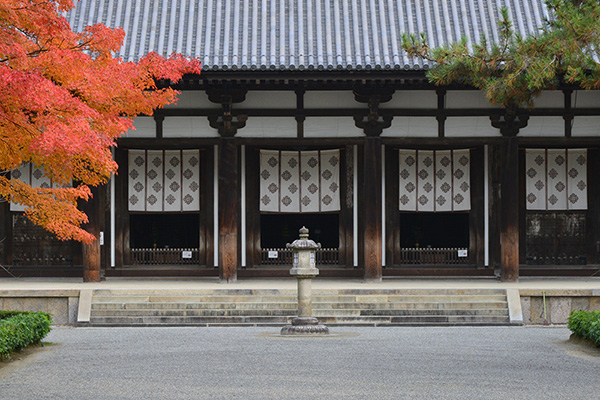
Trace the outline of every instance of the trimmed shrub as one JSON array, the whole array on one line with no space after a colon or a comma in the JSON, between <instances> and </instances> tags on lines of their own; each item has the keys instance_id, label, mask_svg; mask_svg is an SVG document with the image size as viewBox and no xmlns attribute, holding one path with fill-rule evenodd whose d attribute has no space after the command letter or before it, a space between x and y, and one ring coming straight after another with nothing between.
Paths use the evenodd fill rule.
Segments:
<instances>
[{"instance_id":1,"label":"trimmed shrub","mask_svg":"<svg viewBox=\"0 0 600 400\"><path fill-rule=\"evenodd\" d=\"M0 320L12 317L18 315L28 313L30 312L22 311L14 311L0 310Z\"/></svg>"},{"instance_id":2,"label":"trimmed shrub","mask_svg":"<svg viewBox=\"0 0 600 400\"><path fill-rule=\"evenodd\" d=\"M576 335L588 339L597 346L600 347L600 311L573 311L568 320L568 328Z\"/></svg>"},{"instance_id":3,"label":"trimmed shrub","mask_svg":"<svg viewBox=\"0 0 600 400\"><path fill-rule=\"evenodd\" d=\"M51 315L43 312L9 312L3 312L3 317L8 313L13 313L9 316L4 318L0 317L0 358L8 358L12 352L20 350L32 344L38 343L51 331Z\"/></svg>"}]
</instances>

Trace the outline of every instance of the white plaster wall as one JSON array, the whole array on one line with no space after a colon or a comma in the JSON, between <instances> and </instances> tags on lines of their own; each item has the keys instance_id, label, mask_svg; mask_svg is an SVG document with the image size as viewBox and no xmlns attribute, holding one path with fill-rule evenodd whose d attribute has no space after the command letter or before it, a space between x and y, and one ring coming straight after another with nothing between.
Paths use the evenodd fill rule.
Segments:
<instances>
[{"instance_id":1,"label":"white plaster wall","mask_svg":"<svg viewBox=\"0 0 600 400\"><path fill-rule=\"evenodd\" d=\"M394 93L392 98L389 102L381 103L380 106L381 109L390 108L405 108L426 109L437 108L437 95L435 91L427 90L399 90Z\"/></svg>"},{"instance_id":2,"label":"white plaster wall","mask_svg":"<svg viewBox=\"0 0 600 400\"><path fill-rule=\"evenodd\" d=\"M307 109L336 108L350 108L354 109L358 108L367 109L367 105L356 101L352 92L350 91L307 91L304 96L304 107Z\"/></svg>"},{"instance_id":3,"label":"white plaster wall","mask_svg":"<svg viewBox=\"0 0 600 400\"><path fill-rule=\"evenodd\" d=\"M572 102L572 106L575 108L600 107L600 91L596 90L591 91L581 90L574 91Z\"/></svg>"},{"instance_id":4,"label":"white plaster wall","mask_svg":"<svg viewBox=\"0 0 600 400\"><path fill-rule=\"evenodd\" d=\"M163 123L163 137L168 138L180 138L203 137L218 137L218 131L210 126L207 117L203 116L204 117L165 117Z\"/></svg>"},{"instance_id":5,"label":"white plaster wall","mask_svg":"<svg viewBox=\"0 0 600 400\"><path fill-rule=\"evenodd\" d=\"M291 108L296 108L296 94L291 91L248 91L245 101L233 105L234 108L270 108L274 109Z\"/></svg>"},{"instance_id":6,"label":"white plaster wall","mask_svg":"<svg viewBox=\"0 0 600 400\"><path fill-rule=\"evenodd\" d=\"M435 117L394 117L391 126L383 131L381 137L438 137L438 123Z\"/></svg>"},{"instance_id":7,"label":"white plaster wall","mask_svg":"<svg viewBox=\"0 0 600 400\"><path fill-rule=\"evenodd\" d=\"M169 105L165 106L165 109L190 108L219 109L222 108L220 104L213 103L208 99L208 95L204 91L192 90L186 91L181 91L178 97L177 103L173 105Z\"/></svg>"},{"instance_id":8,"label":"white plaster wall","mask_svg":"<svg viewBox=\"0 0 600 400\"><path fill-rule=\"evenodd\" d=\"M125 133L122 137L131 138L152 138L156 136L156 123L153 117L138 117L134 119L133 124L136 130L130 130Z\"/></svg>"},{"instance_id":9,"label":"white plaster wall","mask_svg":"<svg viewBox=\"0 0 600 400\"><path fill-rule=\"evenodd\" d=\"M501 136L499 129L495 128L491 125L491 121L489 117L448 117L445 122L445 137L488 137Z\"/></svg>"},{"instance_id":10,"label":"white plaster wall","mask_svg":"<svg viewBox=\"0 0 600 400\"><path fill-rule=\"evenodd\" d=\"M446 92L445 103L445 107L449 109L466 108L482 109L499 108L496 106L492 105L481 91L475 91L465 90L461 91L455 90L451 90Z\"/></svg>"},{"instance_id":11,"label":"white plaster wall","mask_svg":"<svg viewBox=\"0 0 600 400\"><path fill-rule=\"evenodd\" d=\"M248 117L245 127L237 131L236 137L276 138L293 138L297 137L297 123L294 117Z\"/></svg>"},{"instance_id":12,"label":"white plaster wall","mask_svg":"<svg viewBox=\"0 0 600 400\"><path fill-rule=\"evenodd\" d=\"M574 119L572 129L572 136L600 136L600 116L576 116Z\"/></svg>"},{"instance_id":13,"label":"white plaster wall","mask_svg":"<svg viewBox=\"0 0 600 400\"><path fill-rule=\"evenodd\" d=\"M536 108L564 108L564 94L562 91L554 90L550 90L548 91L544 91L539 97L535 98L534 104Z\"/></svg>"},{"instance_id":14,"label":"white plaster wall","mask_svg":"<svg viewBox=\"0 0 600 400\"><path fill-rule=\"evenodd\" d=\"M556 116L543 116L541 117L530 117L528 121L527 127L520 129L518 136L521 137L561 137L565 135L564 124L564 118Z\"/></svg>"},{"instance_id":15,"label":"white plaster wall","mask_svg":"<svg viewBox=\"0 0 600 400\"><path fill-rule=\"evenodd\" d=\"M304 137L364 137L364 131L356 127L354 123L354 119L351 117L309 117L304 120Z\"/></svg>"}]
</instances>

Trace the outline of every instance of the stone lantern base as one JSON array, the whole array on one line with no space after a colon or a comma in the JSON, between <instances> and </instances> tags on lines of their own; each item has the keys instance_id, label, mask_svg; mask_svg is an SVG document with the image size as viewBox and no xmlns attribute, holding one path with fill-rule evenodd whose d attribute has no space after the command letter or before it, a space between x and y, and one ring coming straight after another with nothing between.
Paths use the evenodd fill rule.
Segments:
<instances>
[{"instance_id":1,"label":"stone lantern base","mask_svg":"<svg viewBox=\"0 0 600 400\"><path fill-rule=\"evenodd\" d=\"M287 325L283 327L281 331L281 335L328 335L329 331L328 327L319 323L317 318L311 317L297 317L292 320L292 325Z\"/></svg>"}]
</instances>

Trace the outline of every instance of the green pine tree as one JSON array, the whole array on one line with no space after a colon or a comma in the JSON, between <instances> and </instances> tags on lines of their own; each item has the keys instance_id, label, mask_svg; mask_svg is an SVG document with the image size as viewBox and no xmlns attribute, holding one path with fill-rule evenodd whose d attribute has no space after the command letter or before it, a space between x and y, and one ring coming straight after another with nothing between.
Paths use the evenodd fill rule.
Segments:
<instances>
[{"instance_id":1,"label":"green pine tree","mask_svg":"<svg viewBox=\"0 0 600 400\"><path fill-rule=\"evenodd\" d=\"M424 35L403 35L403 47L408 54L431 62L431 67L427 73L428 80L437 85L462 84L482 90L491 103L511 109L518 107L532 107L535 98L544 90L555 89L564 84L570 84L585 89L600 89L600 0L547 0L546 4L551 16L543 25L537 34L523 37L515 32L506 8L501 9L501 17L498 23L499 41L495 44L484 37L470 49L466 39L434 49L430 48Z\"/></svg>"}]
</instances>

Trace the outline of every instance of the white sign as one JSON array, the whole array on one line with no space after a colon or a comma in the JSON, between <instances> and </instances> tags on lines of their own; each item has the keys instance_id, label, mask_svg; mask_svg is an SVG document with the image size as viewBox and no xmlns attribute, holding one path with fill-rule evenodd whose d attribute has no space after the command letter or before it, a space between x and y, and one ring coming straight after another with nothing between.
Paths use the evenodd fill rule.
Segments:
<instances>
[{"instance_id":1,"label":"white sign","mask_svg":"<svg viewBox=\"0 0 600 400\"><path fill-rule=\"evenodd\" d=\"M468 250L466 249L459 249L458 252L458 257L468 257Z\"/></svg>"},{"instance_id":2,"label":"white sign","mask_svg":"<svg viewBox=\"0 0 600 400\"><path fill-rule=\"evenodd\" d=\"M99 243L102 247L104 244L104 232L102 231L100 231L99 240L100 243Z\"/></svg>"},{"instance_id":3,"label":"white sign","mask_svg":"<svg viewBox=\"0 0 600 400\"><path fill-rule=\"evenodd\" d=\"M268 258L276 258L274 259L278 258L278 251L268 251Z\"/></svg>"},{"instance_id":4,"label":"white sign","mask_svg":"<svg viewBox=\"0 0 600 400\"><path fill-rule=\"evenodd\" d=\"M191 259L192 257L192 251L182 251L182 258L185 259Z\"/></svg>"}]
</instances>

